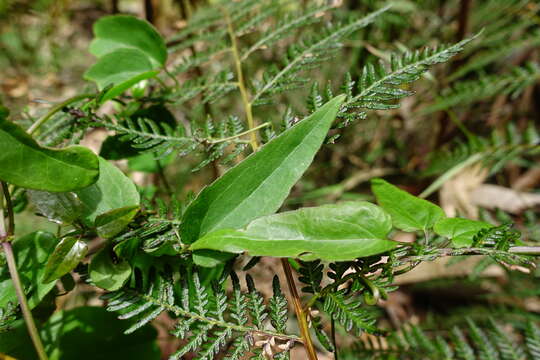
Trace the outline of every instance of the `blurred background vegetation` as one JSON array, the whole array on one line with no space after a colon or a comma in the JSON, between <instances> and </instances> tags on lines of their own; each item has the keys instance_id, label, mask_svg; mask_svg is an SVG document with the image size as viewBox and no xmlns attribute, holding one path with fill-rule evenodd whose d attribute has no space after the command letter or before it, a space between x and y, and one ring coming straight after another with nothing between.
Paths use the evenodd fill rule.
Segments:
<instances>
[{"instance_id":1,"label":"blurred background vegetation","mask_svg":"<svg viewBox=\"0 0 540 360\"><path fill-rule=\"evenodd\" d=\"M422 194L441 205L448 214L478 218L494 223L514 222L528 244L540 243L540 169L539 165L540 81L540 3L536 1L510 0L408 0L385 1L365 0L328 0L338 8L331 14L321 14L323 21L337 21L361 16L391 3L392 8L372 24L350 36L333 58L310 73L303 88L280 95L275 104L283 114L288 106L297 114L305 114L324 90L312 84L336 83L337 78L359 82L363 67L374 60L388 61L390 54L457 41L481 32L462 54L445 64L434 67L410 88L416 94L401 101L401 108L389 111L371 111L368 116L333 132L340 136L322 149L308 173L294 189L287 203L288 209L349 199L371 199L367 182L374 177L382 177L416 195ZM204 46L178 46L174 39L200 7L212 5L212 0L113 0L93 1L45 0L29 1L0 0L0 95L16 121L26 123L43 115L54 104L94 86L82 79L82 74L94 61L87 48L92 36L92 24L102 16L115 13L130 14L150 20L169 42L169 62L172 69L186 65L182 60L188 55L204 53ZM455 264L440 261L424 264L397 281L402 285L383 306L386 322L396 327L412 323L434 332L443 323L464 326L466 316L482 323L490 316L505 318L519 328L527 318L540 319L539 274L523 274L519 268L504 268L482 258ZM173 189L174 196L183 199L223 172L228 167L215 160L196 172L191 171L201 162L200 155L171 159L164 175L140 159L121 164L139 184L152 193ZM293 39L288 38L255 55L245 71L254 76L279 59ZM207 105L199 117L232 113L241 106L238 93ZM177 77L180 83L223 65L221 59L208 59L191 65ZM178 104L172 103L165 105L177 122L198 107L196 102ZM82 142L98 152L106 135L105 130L95 129ZM37 226L30 211L18 215L18 232L22 235ZM262 110L254 110L257 119L280 124L279 113ZM281 8L286 12L300 11L310 4L309 0L296 0ZM316 24L297 31L317 33L321 29ZM363 345L385 346L378 341L363 338ZM361 350L355 344L344 344L351 347L351 359ZM164 334L163 353L171 347ZM43 230L52 227L44 220ZM264 266L258 276L264 279Z\"/></svg>"}]
</instances>

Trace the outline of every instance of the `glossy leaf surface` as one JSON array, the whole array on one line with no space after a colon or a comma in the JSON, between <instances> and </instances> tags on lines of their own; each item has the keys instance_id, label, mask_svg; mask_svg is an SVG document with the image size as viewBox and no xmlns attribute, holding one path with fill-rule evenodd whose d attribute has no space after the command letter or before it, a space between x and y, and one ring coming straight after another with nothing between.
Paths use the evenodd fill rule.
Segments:
<instances>
[{"instance_id":1,"label":"glossy leaf surface","mask_svg":"<svg viewBox=\"0 0 540 360\"><path fill-rule=\"evenodd\" d=\"M190 204L183 217L181 235L183 243L191 243L208 233L216 230L228 228L237 229L243 227L256 218L273 213L278 210L293 186L312 162L326 135L345 96L337 96L314 113L269 142L257 152L251 155L200 192L196 199Z\"/></svg>"},{"instance_id":2,"label":"glossy leaf surface","mask_svg":"<svg viewBox=\"0 0 540 360\"><path fill-rule=\"evenodd\" d=\"M252 222L243 230L232 230L225 229L210 233L192 244L191 250L208 249L234 253L247 253L251 256L298 257L304 260L322 259L328 261L345 261L381 253L392 249L398 244L385 238L392 228L391 219L382 209L373 204L365 202L347 202L336 205L326 205L312 208L308 208L262 217Z\"/></svg>"},{"instance_id":3,"label":"glossy leaf surface","mask_svg":"<svg viewBox=\"0 0 540 360\"><path fill-rule=\"evenodd\" d=\"M163 39L153 26L147 22L131 16L120 15L102 17L94 24L93 29L95 38L90 45L90 52L99 58L114 51L121 49L133 49L142 52L151 62L154 68L165 64L167 57L167 50Z\"/></svg>"},{"instance_id":4,"label":"glossy leaf surface","mask_svg":"<svg viewBox=\"0 0 540 360\"><path fill-rule=\"evenodd\" d=\"M43 283L49 283L59 278L73 270L86 255L88 251L88 248L86 243L73 237L66 237L59 242L50 256L46 265L43 279Z\"/></svg>"},{"instance_id":5,"label":"glossy leaf surface","mask_svg":"<svg viewBox=\"0 0 540 360\"><path fill-rule=\"evenodd\" d=\"M72 146L61 149L42 147L20 127L4 118L0 117L0 180L25 188L55 192L65 192L83 188L92 184L97 180L99 173L97 156L90 150L81 146Z\"/></svg>"},{"instance_id":6,"label":"glossy leaf surface","mask_svg":"<svg viewBox=\"0 0 540 360\"><path fill-rule=\"evenodd\" d=\"M434 227L434 231L439 235L449 238L456 247L464 247L472 245L474 236L482 229L488 229L494 226L485 222L466 219L464 218L444 218L437 222Z\"/></svg>"},{"instance_id":7,"label":"glossy leaf surface","mask_svg":"<svg viewBox=\"0 0 540 360\"><path fill-rule=\"evenodd\" d=\"M445 217L443 210L438 206L428 201L416 197L381 179L373 179L371 183L371 187L379 205L389 214L395 227L404 231L409 231L426 230L432 228L436 222Z\"/></svg>"}]
</instances>

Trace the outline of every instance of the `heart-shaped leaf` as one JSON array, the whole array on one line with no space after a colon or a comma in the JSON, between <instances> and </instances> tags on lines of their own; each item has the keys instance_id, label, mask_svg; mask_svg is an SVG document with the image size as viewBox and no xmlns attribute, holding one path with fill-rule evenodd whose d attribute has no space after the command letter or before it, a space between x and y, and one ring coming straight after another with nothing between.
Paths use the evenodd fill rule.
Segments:
<instances>
[{"instance_id":1,"label":"heart-shaped leaf","mask_svg":"<svg viewBox=\"0 0 540 360\"><path fill-rule=\"evenodd\" d=\"M382 179L373 179L371 182L371 188L376 197L378 203L392 218L393 223L395 227L404 231L414 231L431 229L437 221L445 217L443 210L436 205L430 202L416 197L390 184Z\"/></svg>"},{"instance_id":2,"label":"heart-shaped leaf","mask_svg":"<svg viewBox=\"0 0 540 360\"><path fill-rule=\"evenodd\" d=\"M463 218L444 218L437 222L434 227L434 231L439 235L449 238L456 247L464 247L472 245L474 236L482 229L488 229L494 227L494 226L488 223L480 221L471 220Z\"/></svg>"},{"instance_id":3,"label":"heart-shaped leaf","mask_svg":"<svg viewBox=\"0 0 540 360\"><path fill-rule=\"evenodd\" d=\"M252 256L293 257L298 257L304 260L322 259L328 261L346 261L361 257L370 256L391 250L398 244L385 238L392 228L390 216L374 204L363 202L347 202L336 205L326 205L312 208L308 208L262 217L252 222L243 230L223 229L208 234L191 245L191 250L210 249L233 253L241 253L246 252Z\"/></svg>"},{"instance_id":4,"label":"heart-shaped leaf","mask_svg":"<svg viewBox=\"0 0 540 360\"><path fill-rule=\"evenodd\" d=\"M43 283L49 283L59 278L73 270L86 255L88 251L87 243L73 237L66 237L56 246L47 263L43 279Z\"/></svg>"},{"instance_id":5,"label":"heart-shaped leaf","mask_svg":"<svg viewBox=\"0 0 540 360\"><path fill-rule=\"evenodd\" d=\"M149 60L154 68L165 65L167 57L167 50L164 40L153 26L147 22L131 16L120 15L102 17L94 24L93 29L95 37L90 44L90 52L99 58L114 51L121 49L134 49L143 53Z\"/></svg>"},{"instance_id":6,"label":"heart-shaped leaf","mask_svg":"<svg viewBox=\"0 0 540 360\"><path fill-rule=\"evenodd\" d=\"M187 209L182 220L181 236L183 243L192 243L209 232L226 228L238 229L246 225L252 220L258 217L271 214L278 210L293 186L312 162L326 135L345 97L338 96L327 103L311 115L269 142L259 150L234 167L209 186L203 189Z\"/></svg>"},{"instance_id":7,"label":"heart-shaped leaf","mask_svg":"<svg viewBox=\"0 0 540 360\"><path fill-rule=\"evenodd\" d=\"M25 188L55 192L64 192L84 188L96 182L99 172L97 156L90 150L81 146L72 146L61 149L42 147L20 127L0 116L0 180Z\"/></svg>"}]
</instances>

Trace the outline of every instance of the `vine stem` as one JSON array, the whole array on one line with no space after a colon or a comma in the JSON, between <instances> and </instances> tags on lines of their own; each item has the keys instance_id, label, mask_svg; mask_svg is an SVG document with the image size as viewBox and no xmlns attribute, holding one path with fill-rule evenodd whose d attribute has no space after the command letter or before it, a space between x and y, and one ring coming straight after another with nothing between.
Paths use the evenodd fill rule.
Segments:
<instances>
[{"instance_id":1,"label":"vine stem","mask_svg":"<svg viewBox=\"0 0 540 360\"><path fill-rule=\"evenodd\" d=\"M252 111L252 106L244 78L241 60L231 18L226 8L223 8L224 13L227 23L228 32L231 43L231 51L233 55L236 69L239 90L240 90L242 100L244 107L249 130L252 130L256 127ZM253 151L257 150L259 146L255 132L250 132L250 143Z\"/></svg>"},{"instance_id":2,"label":"vine stem","mask_svg":"<svg viewBox=\"0 0 540 360\"><path fill-rule=\"evenodd\" d=\"M46 354L29 307L16 265L15 259L11 243L10 241L13 236L14 227L13 212L11 204L11 200L9 195L8 188L5 182L1 182L0 186L5 197L9 219L9 226L7 231L6 231L4 219L2 201L0 201L0 241L5 254L6 259L11 278L13 282L14 286L28 331L40 360L49 360Z\"/></svg>"},{"instance_id":3,"label":"vine stem","mask_svg":"<svg viewBox=\"0 0 540 360\"><path fill-rule=\"evenodd\" d=\"M307 314L304 310L297 290L292 272L291 266L286 258L281 259L282 266L286 276L287 282L293 302L293 303L298 320L301 334L303 340L304 346L308 355L309 360L318 360L317 356L310 333L307 318Z\"/></svg>"},{"instance_id":4,"label":"vine stem","mask_svg":"<svg viewBox=\"0 0 540 360\"><path fill-rule=\"evenodd\" d=\"M95 94L82 94L70 98L56 105L45 115L31 125L27 131L31 135L33 134L45 123L55 114L60 111L66 106L72 103L95 96Z\"/></svg>"}]
</instances>

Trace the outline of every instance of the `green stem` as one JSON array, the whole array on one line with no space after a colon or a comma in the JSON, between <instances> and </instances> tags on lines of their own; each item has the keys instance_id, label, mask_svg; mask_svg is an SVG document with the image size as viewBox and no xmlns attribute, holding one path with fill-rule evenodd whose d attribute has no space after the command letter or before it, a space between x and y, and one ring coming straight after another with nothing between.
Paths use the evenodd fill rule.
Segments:
<instances>
[{"instance_id":1,"label":"green stem","mask_svg":"<svg viewBox=\"0 0 540 360\"><path fill-rule=\"evenodd\" d=\"M28 134L32 135L45 123L55 114L60 111L66 106L72 103L85 99L90 98L95 96L95 94L81 94L68 99L54 106L48 113L31 125L29 129L27 130Z\"/></svg>"},{"instance_id":2,"label":"green stem","mask_svg":"<svg viewBox=\"0 0 540 360\"><path fill-rule=\"evenodd\" d=\"M268 122L257 126L253 128L229 137L217 139L210 139L208 143L215 144L228 141L240 137L244 135L250 134L260 129L267 127L271 125L272 124Z\"/></svg>"},{"instance_id":3,"label":"green stem","mask_svg":"<svg viewBox=\"0 0 540 360\"><path fill-rule=\"evenodd\" d=\"M247 87L246 87L243 73L241 60L239 52L235 33L233 27L232 21L230 17L227 9L223 8L224 13L227 23L228 32L231 43L231 49L234 59L236 69L238 84L245 112L249 130L252 130L256 127L252 111L252 104L249 98ZM250 141L253 152L257 150L259 146L255 131L250 133Z\"/></svg>"},{"instance_id":4,"label":"green stem","mask_svg":"<svg viewBox=\"0 0 540 360\"><path fill-rule=\"evenodd\" d=\"M10 208L11 202L8 194L6 198L8 214L10 216L8 232L6 232L2 205L0 208L0 241L2 245L10 274L19 302L28 331L40 360L49 360L46 354L29 307L17 269L14 255L10 239L14 235L10 232L14 231L13 220L12 221L13 212ZM1 186L5 195L7 188L6 183L2 182Z\"/></svg>"}]
</instances>

